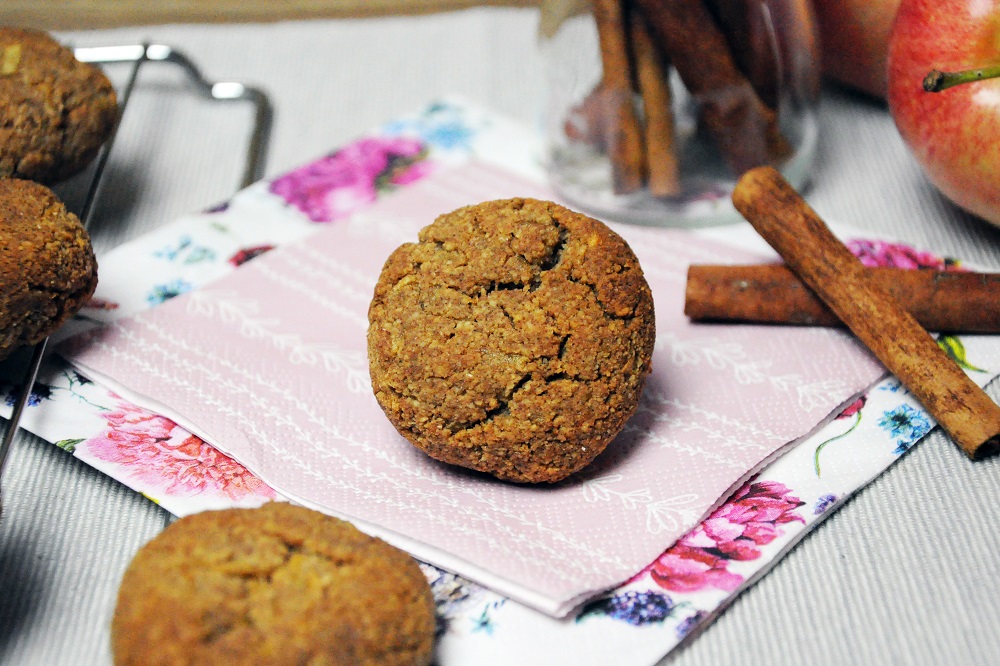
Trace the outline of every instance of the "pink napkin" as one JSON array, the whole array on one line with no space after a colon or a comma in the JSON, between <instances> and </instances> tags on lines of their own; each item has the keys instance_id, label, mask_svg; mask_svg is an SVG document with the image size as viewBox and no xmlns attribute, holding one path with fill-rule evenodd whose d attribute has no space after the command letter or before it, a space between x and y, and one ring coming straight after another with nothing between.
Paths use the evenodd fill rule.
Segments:
<instances>
[{"instance_id":1,"label":"pink napkin","mask_svg":"<svg viewBox=\"0 0 1000 666\"><path fill-rule=\"evenodd\" d=\"M684 231L615 226L638 254L654 295L658 331L653 367L639 411L616 441L594 464L564 483L545 487L515 486L437 463L414 448L393 430L370 393L366 355L366 311L382 262L399 243L415 240L417 231L439 214L482 200L513 196L554 197L545 188L485 165L475 163L433 174L347 220L335 223L305 239L269 252L213 284L71 341L62 351L79 369L172 417L240 461L280 492L306 504L353 520L426 560L457 572L548 614L562 616L585 598L620 583L647 565L726 497L735 486L787 444L805 435L885 372L849 335L834 330L689 324L682 311L686 270L689 263L746 263L761 259Z\"/></svg>"}]
</instances>

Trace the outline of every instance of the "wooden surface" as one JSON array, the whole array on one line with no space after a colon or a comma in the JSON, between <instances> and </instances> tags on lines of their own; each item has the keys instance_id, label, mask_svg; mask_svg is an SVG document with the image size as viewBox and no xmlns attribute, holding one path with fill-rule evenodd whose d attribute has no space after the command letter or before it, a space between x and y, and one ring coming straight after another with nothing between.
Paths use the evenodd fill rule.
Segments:
<instances>
[{"instance_id":1,"label":"wooden surface","mask_svg":"<svg viewBox=\"0 0 1000 666\"><path fill-rule=\"evenodd\" d=\"M51 30L89 29L136 25L179 23L266 22L284 20L335 17L358 17L397 14L417 14L460 9L481 5L514 6L536 6L540 0L282 0L278 2L255 0L157 0L149 1L127 0L0 0L0 23Z\"/></svg>"}]
</instances>

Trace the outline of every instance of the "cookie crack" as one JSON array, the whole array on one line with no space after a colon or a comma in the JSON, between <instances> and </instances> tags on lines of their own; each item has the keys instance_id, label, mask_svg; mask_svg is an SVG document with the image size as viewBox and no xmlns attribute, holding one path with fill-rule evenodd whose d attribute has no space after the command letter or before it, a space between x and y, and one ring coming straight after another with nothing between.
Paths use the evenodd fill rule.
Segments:
<instances>
[{"instance_id":1,"label":"cookie crack","mask_svg":"<svg viewBox=\"0 0 1000 666\"><path fill-rule=\"evenodd\" d=\"M516 321L515 319L503 304L500 304L499 309L501 313L508 321L512 327L516 328Z\"/></svg>"},{"instance_id":2,"label":"cookie crack","mask_svg":"<svg viewBox=\"0 0 1000 666\"><path fill-rule=\"evenodd\" d=\"M566 334L561 338L560 343L558 349L556 358L561 361L563 360L567 348L568 342L571 336L570 334Z\"/></svg>"},{"instance_id":3,"label":"cookie crack","mask_svg":"<svg viewBox=\"0 0 1000 666\"><path fill-rule=\"evenodd\" d=\"M435 251L445 254L460 257L460 262L456 265L463 266L468 264L468 256L458 247L453 244L450 248L445 240L436 239L430 242L434 247ZM417 268L421 267L427 260L419 259L412 262ZM421 243L426 243L429 241L421 241Z\"/></svg>"},{"instance_id":4,"label":"cookie crack","mask_svg":"<svg viewBox=\"0 0 1000 666\"><path fill-rule=\"evenodd\" d=\"M545 272L556 268L562 260L563 255L568 241L568 231L562 226L555 224L558 229L558 239L550 251L548 256L539 264L540 271Z\"/></svg>"},{"instance_id":5,"label":"cookie crack","mask_svg":"<svg viewBox=\"0 0 1000 666\"><path fill-rule=\"evenodd\" d=\"M481 419L453 424L448 430L452 435L491 423L496 417L509 414L509 406L514 397L531 379L533 373L525 373L504 397L498 399L497 406L487 411Z\"/></svg>"},{"instance_id":6,"label":"cookie crack","mask_svg":"<svg viewBox=\"0 0 1000 666\"><path fill-rule=\"evenodd\" d=\"M516 291L524 289L525 285L522 283L514 281L502 282L492 281L486 288L484 294L488 295L492 293L504 291Z\"/></svg>"},{"instance_id":7,"label":"cookie crack","mask_svg":"<svg viewBox=\"0 0 1000 666\"><path fill-rule=\"evenodd\" d=\"M542 359L547 363L553 363L555 372L543 375L543 380L547 383L551 383L562 380L579 380L578 376L572 374L566 371L562 363L564 359L567 347L571 334L565 334L560 339L559 346L557 352L554 356L547 356ZM554 363L556 361L560 362L558 364Z\"/></svg>"},{"instance_id":8,"label":"cookie crack","mask_svg":"<svg viewBox=\"0 0 1000 666\"><path fill-rule=\"evenodd\" d=\"M269 588L273 583L274 577L278 572L287 567L295 555L306 550L303 544L290 541L278 531L265 529L261 532L279 541L285 550L281 561L265 569L231 574L234 579L240 580L239 599L245 602L241 613L230 617L223 616L212 618L204 636L204 642L211 643L218 641L237 629L249 629L261 635L265 634L265 628L260 625L253 616L252 609L255 605L252 590L256 584Z\"/></svg>"},{"instance_id":9,"label":"cookie crack","mask_svg":"<svg viewBox=\"0 0 1000 666\"><path fill-rule=\"evenodd\" d=\"M625 322L630 322L636 317L636 313L634 309L628 314L624 315L619 315L608 309L600 298L596 285L590 282L568 275L567 280L572 283L581 285L590 290L594 297L595 301L606 319L615 320Z\"/></svg>"},{"instance_id":10,"label":"cookie crack","mask_svg":"<svg viewBox=\"0 0 1000 666\"><path fill-rule=\"evenodd\" d=\"M537 264L538 272L533 278L528 286L528 291L533 292L540 288L542 274L552 270L560 264L568 241L568 234L567 230L556 223L552 225L557 227L559 231L559 235L557 241L552 247L547 257ZM519 255L526 260L528 259L523 255Z\"/></svg>"},{"instance_id":11,"label":"cookie crack","mask_svg":"<svg viewBox=\"0 0 1000 666\"><path fill-rule=\"evenodd\" d=\"M510 390L503 400L498 401L498 406L486 412L484 419L480 420L484 423L492 421L497 416L509 414L509 405L515 396L527 383L531 377L531 373L526 373Z\"/></svg>"}]
</instances>

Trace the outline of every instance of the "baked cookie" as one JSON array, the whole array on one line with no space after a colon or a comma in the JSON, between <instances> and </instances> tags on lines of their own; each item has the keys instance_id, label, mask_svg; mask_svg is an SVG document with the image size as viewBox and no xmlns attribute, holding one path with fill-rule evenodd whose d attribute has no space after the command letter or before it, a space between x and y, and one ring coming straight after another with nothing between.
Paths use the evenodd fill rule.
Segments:
<instances>
[{"instance_id":1,"label":"baked cookie","mask_svg":"<svg viewBox=\"0 0 1000 666\"><path fill-rule=\"evenodd\" d=\"M443 215L419 233L419 243L401 245L385 262L369 310L368 351L374 395L389 419L402 435L433 458L516 482L556 482L583 468L606 448L635 410L649 369L654 340L653 299L636 257L623 239L601 222L549 202L526 198L485 202Z\"/></svg>"},{"instance_id":2,"label":"baked cookie","mask_svg":"<svg viewBox=\"0 0 1000 666\"><path fill-rule=\"evenodd\" d=\"M95 66L77 61L72 51L43 32L0 26L0 177L24 178L46 183L58 182L82 170L94 157L113 131L118 114L115 90L103 72Z\"/></svg>"},{"instance_id":3,"label":"baked cookie","mask_svg":"<svg viewBox=\"0 0 1000 666\"><path fill-rule=\"evenodd\" d=\"M36 182L16 179L0 179L0 358L4 358L19 346L37 343L57 329L89 300L97 284L97 265L89 237L76 215L68 211L49 188Z\"/></svg>"},{"instance_id":4,"label":"baked cookie","mask_svg":"<svg viewBox=\"0 0 1000 666\"><path fill-rule=\"evenodd\" d=\"M179 519L140 550L124 573L111 626L112 651L115 665L232 664L418 665L431 663L435 628L434 605L428 582L414 559L382 541L364 534L349 524L312 510L274 501L257 509L232 509L204 512Z\"/></svg>"}]
</instances>

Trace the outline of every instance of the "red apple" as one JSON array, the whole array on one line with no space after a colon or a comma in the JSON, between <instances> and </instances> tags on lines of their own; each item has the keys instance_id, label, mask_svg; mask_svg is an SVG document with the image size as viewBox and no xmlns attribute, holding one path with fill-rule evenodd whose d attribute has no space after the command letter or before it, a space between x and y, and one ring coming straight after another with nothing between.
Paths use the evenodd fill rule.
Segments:
<instances>
[{"instance_id":1,"label":"red apple","mask_svg":"<svg viewBox=\"0 0 1000 666\"><path fill-rule=\"evenodd\" d=\"M814 0L813 4L819 32L824 74L831 79L879 98L884 98L886 94L886 59L891 28L900 0Z\"/></svg>"},{"instance_id":2,"label":"red apple","mask_svg":"<svg viewBox=\"0 0 1000 666\"><path fill-rule=\"evenodd\" d=\"M930 181L947 197L966 210L1000 226L1000 79L972 80L938 92L925 92L922 82L930 71L959 72L1000 64L1000 0L903 0L893 26L888 55L888 101L892 116L903 138Z\"/></svg>"}]
</instances>

